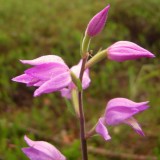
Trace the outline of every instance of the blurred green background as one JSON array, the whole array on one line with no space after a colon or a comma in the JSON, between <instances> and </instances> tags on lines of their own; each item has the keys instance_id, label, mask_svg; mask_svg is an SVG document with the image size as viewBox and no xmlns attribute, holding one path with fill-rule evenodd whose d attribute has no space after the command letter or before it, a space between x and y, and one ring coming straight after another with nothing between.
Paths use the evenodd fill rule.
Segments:
<instances>
[{"instance_id":1,"label":"blurred green background","mask_svg":"<svg viewBox=\"0 0 160 160\"><path fill-rule=\"evenodd\" d=\"M149 50L157 56L153 59L143 59L121 63L118 63L105 60L92 68L90 74L92 81L91 86L85 91L85 102L86 126L88 130L93 126L104 111L107 101L112 98L117 97L126 97L138 102L149 100L151 108L136 117L142 126L147 137L141 137L134 132L130 127L123 125L108 128L112 137L111 141L105 142L101 137L96 136L88 140L88 146L90 147L89 156L90 160L100 160L138 159L133 156L145 155L146 159L160 159L160 86L160 63L159 65L160 56L159 52L160 46L160 0L136 0L132 1L126 0L77 0L73 1L69 0L0 0L0 104L0 160L28 160L23 154L21 148L26 146L23 137L26 133L30 138L37 140L45 140L55 145L70 160L80 160L79 127L79 123L66 106L65 100L61 98L59 93L50 94L35 98L33 98L33 93L36 88L29 88L22 84L15 83L10 80L21 73L30 66L25 66L20 63L18 59L33 59L40 56L50 54L55 54L61 56L69 66L75 65L79 61L80 57L79 53L80 43L87 24L92 17L110 2L111 6L106 26L102 33L92 40L91 48L95 54L100 48L106 48L113 43L119 40L127 40L132 41ZM129 157L124 157L125 153Z\"/></svg>"}]
</instances>

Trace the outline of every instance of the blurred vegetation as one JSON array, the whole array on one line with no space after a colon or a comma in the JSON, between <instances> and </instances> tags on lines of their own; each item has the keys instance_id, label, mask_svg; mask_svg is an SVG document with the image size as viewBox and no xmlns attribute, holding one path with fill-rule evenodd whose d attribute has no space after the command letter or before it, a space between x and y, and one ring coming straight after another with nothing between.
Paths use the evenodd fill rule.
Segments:
<instances>
[{"instance_id":1,"label":"blurred vegetation","mask_svg":"<svg viewBox=\"0 0 160 160\"><path fill-rule=\"evenodd\" d=\"M71 66L78 62L80 57L79 52L80 41L82 37L87 24L91 17L110 2L111 6L106 26L102 34L93 39L91 47L95 53L101 48L105 48L119 40L127 40L132 41L140 45L149 50L156 55L156 59L144 59L119 63L107 61L103 61L92 68L91 73L92 82L90 88L85 91L85 106L87 125L88 129L93 126L103 111L107 100L114 97L126 97L131 98L136 101L144 101L149 100L152 107L138 118L141 123L146 134L146 138L139 137L127 126L110 127L110 132L112 136L112 141L106 143L100 137L96 137L89 141L89 145L96 147L100 147L117 152L160 156L160 135L158 134L160 130L160 98L159 100L160 90L159 84L160 76L159 52L160 44L160 16L159 12L160 8L160 0L144 0L136 0L132 1L124 0L109 0L105 1L83 0L70 1L68 0L41 0L37 1L27 0L0 0L0 69L1 73L0 86L0 160L10 159L14 160L19 159L27 159L19 149L25 146L23 135L26 134L35 139L43 139L51 142L61 150L70 160L74 160L80 158L78 137L79 135L79 128L75 118L66 108L65 101L61 100L59 93L47 95L32 99L34 88L28 88L23 84L12 83L11 78L22 73L27 66L22 65L18 60L21 59L32 59L43 55L52 54L56 54L60 56ZM90 159L106 159L106 157L90 154Z\"/></svg>"}]
</instances>

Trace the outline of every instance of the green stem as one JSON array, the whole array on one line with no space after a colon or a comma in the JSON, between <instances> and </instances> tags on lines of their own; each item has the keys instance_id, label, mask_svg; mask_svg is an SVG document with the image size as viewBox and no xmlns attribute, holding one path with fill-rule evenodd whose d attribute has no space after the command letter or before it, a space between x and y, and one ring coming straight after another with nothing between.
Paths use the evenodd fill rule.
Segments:
<instances>
[{"instance_id":1,"label":"green stem","mask_svg":"<svg viewBox=\"0 0 160 160\"><path fill-rule=\"evenodd\" d=\"M90 45L91 38L89 36L85 35L82 42L82 49L81 50L82 58L87 56L89 47Z\"/></svg>"},{"instance_id":2,"label":"green stem","mask_svg":"<svg viewBox=\"0 0 160 160\"><path fill-rule=\"evenodd\" d=\"M107 57L107 52L108 51L104 50L100 52L99 52L94 56L86 63L85 68L89 68L98 62Z\"/></svg>"},{"instance_id":3,"label":"green stem","mask_svg":"<svg viewBox=\"0 0 160 160\"><path fill-rule=\"evenodd\" d=\"M78 96L78 92L76 88L74 89L73 89L71 93L72 97L72 102L76 113L77 117L80 117L79 112L79 105Z\"/></svg>"}]
</instances>

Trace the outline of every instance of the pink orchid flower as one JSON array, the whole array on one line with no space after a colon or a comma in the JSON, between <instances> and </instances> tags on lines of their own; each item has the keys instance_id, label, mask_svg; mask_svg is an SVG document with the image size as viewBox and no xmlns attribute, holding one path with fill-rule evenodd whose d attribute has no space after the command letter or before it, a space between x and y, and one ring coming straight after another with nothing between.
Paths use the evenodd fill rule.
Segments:
<instances>
[{"instance_id":1,"label":"pink orchid flower","mask_svg":"<svg viewBox=\"0 0 160 160\"><path fill-rule=\"evenodd\" d=\"M148 105L148 101L146 102L141 102L137 103L125 98L115 98L111 100L110 100L107 105L106 108L105 115L99 119L99 120L96 126L96 132L102 136L105 140L107 140L111 139L111 138L106 127L110 125L112 126L117 125L123 123L130 125L137 133L143 136L144 136L144 134L140 126L137 122L133 117L136 114L145 110L149 107Z\"/></svg>"},{"instance_id":2,"label":"pink orchid flower","mask_svg":"<svg viewBox=\"0 0 160 160\"><path fill-rule=\"evenodd\" d=\"M71 77L70 72L71 71L76 75L78 76L80 71L81 65L81 60L79 64L75 66L75 70L73 66L70 70L69 68L62 59L61 57L53 55L46 55L48 56L44 56L31 60L21 60L22 63L32 65L33 67L24 71L24 74L23 74L12 79L12 80L17 82L24 83L28 86L31 86L40 87L34 91L34 96L38 96L45 93L49 93L57 91L63 91L63 89L67 89L67 97L70 97L70 93L72 88L71 86L75 86L73 82ZM83 83L82 85L83 89L88 88L90 81L88 68L85 72L85 76L83 78Z\"/></svg>"},{"instance_id":3,"label":"pink orchid flower","mask_svg":"<svg viewBox=\"0 0 160 160\"><path fill-rule=\"evenodd\" d=\"M29 147L25 148L22 148L22 150L30 160L66 160L66 158L61 154L59 150L49 143L44 141L33 141L26 136L24 138Z\"/></svg>"}]
</instances>

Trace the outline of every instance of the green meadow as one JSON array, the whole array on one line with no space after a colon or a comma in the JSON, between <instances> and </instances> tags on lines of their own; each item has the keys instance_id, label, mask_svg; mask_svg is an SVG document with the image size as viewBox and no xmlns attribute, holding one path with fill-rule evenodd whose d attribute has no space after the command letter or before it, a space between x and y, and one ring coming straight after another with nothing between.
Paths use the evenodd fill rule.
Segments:
<instances>
[{"instance_id":1,"label":"green meadow","mask_svg":"<svg viewBox=\"0 0 160 160\"><path fill-rule=\"evenodd\" d=\"M159 12L160 8L160 0L135 0L133 1L123 0L40 0L0 0L0 99L0 160L27 160L27 157L22 153L21 148L27 146L23 138L25 134L32 139L37 140L44 140L49 142L56 146L69 160L80 160L79 124L76 118L68 106L69 102L62 99L59 92L44 95L34 98L33 95L35 88L31 87L27 87L23 84L19 84L11 81L12 78L24 72L29 66L20 63L19 59L33 59L43 55L55 54L62 57L70 67L78 63L80 56L80 43L89 20L99 11L109 3L111 4L107 22L104 31L96 37L92 39L91 48L94 54L101 49L105 49L116 41L125 40L132 41L147 49L155 54L156 58L152 59L140 59L133 61L128 61L121 63L110 61L107 58L90 69L90 76L92 80L90 87L84 92L84 106L86 118L86 126L87 130L91 129L104 111L107 101L116 97L125 97L137 102L144 101L150 101L150 108L146 111L136 116L136 118L141 125L145 133L146 137L141 137L134 132L129 126L121 125L113 127L109 127L109 132L112 137L111 141L106 142L99 136L95 136L88 140L89 152L89 159L92 160L122 160L142 160L135 157L145 156L145 160L154 160L154 158L160 159L160 53L160 16Z\"/></svg>"}]
</instances>

